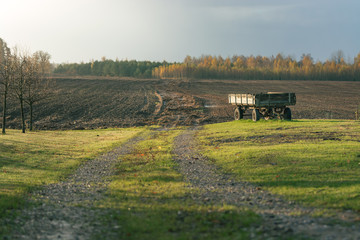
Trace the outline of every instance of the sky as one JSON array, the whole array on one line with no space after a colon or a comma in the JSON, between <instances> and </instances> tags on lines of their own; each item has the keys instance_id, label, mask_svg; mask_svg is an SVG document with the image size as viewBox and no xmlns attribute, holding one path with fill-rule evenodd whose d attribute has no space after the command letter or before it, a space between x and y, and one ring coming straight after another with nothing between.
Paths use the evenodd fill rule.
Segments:
<instances>
[{"instance_id":1,"label":"sky","mask_svg":"<svg viewBox=\"0 0 360 240\"><path fill-rule=\"evenodd\" d=\"M51 54L53 63L87 62L92 59L99 60L104 56L108 59L117 59L181 62L188 55L196 57L203 55L220 55L224 57L230 57L234 55L249 55L275 56L279 53L299 59L302 54L311 54L314 60L326 61L337 50L343 50L347 61L353 59L360 51L360 0L185 0L0 0L0 37L11 47L17 45L32 52L42 50Z\"/></svg>"}]
</instances>

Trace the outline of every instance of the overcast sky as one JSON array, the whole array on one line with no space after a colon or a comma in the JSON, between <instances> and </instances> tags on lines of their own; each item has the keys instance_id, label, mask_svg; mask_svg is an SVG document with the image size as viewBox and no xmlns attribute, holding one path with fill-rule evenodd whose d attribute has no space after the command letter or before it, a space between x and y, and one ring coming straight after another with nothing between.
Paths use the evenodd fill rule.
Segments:
<instances>
[{"instance_id":1,"label":"overcast sky","mask_svg":"<svg viewBox=\"0 0 360 240\"><path fill-rule=\"evenodd\" d=\"M159 61L181 61L188 55L199 57L203 54L208 55L221 55L225 57L235 55L258 55L269 56L281 53L298 58L304 53L310 53L315 60L326 60L334 52L340 49L351 59L360 52L360 0L186 0L1 0L0 17L0 37L12 47L17 44L32 51L43 50L50 53L53 61L58 63L87 61L103 57L111 58Z\"/></svg>"}]
</instances>

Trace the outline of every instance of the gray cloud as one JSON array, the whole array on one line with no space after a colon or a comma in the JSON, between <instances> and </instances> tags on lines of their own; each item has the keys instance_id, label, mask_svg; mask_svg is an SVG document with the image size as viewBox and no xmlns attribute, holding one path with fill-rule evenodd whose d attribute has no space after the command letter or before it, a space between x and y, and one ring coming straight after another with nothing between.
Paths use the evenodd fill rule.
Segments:
<instances>
[{"instance_id":1,"label":"gray cloud","mask_svg":"<svg viewBox=\"0 0 360 240\"><path fill-rule=\"evenodd\" d=\"M12 0L5 3L1 10L0 19L0 36L11 45L18 43L27 45L34 51L40 49L50 52L55 62L76 61L98 59L102 56L124 59L181 61L186 55L198 56L202 54L208 54L228 56L235 54L273 55L281 53L299 56L303 53L311 53L315 59L325 60L334 51L341 49L350 57L356 55L360 50L358 43L360 32L358 26L360 19L358 12L360 2L355 0L310 0L297 1L287 0L223 0L93 0L56 0L52 1L42 0Z\"/></svg>"}]
</instances>

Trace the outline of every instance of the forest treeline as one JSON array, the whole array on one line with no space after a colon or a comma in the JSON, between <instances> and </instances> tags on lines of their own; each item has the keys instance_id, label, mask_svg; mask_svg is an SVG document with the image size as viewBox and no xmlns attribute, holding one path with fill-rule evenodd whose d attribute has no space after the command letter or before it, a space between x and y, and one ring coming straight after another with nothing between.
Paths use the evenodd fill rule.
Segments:
<instances>
[{"instance_id":1,"label":"forest treeline","mask_svg":"<svg viewBox=\"0 0 360 240\"><path fill-rule=\"evenodd\" d=\"M86 63L80 63L60 64L54 69L54 73L62 74L77 75L107 76L133 77L138 78L152 78L152 70L160 66L166 66L169 64L165 62L137 61L133 60L127 61L129 60L115 60L117 61L106 59L104 56L101 61L93 61Z\"/></svg>"},{"instance_id":2,"label":"forest treeline","mask_svg":"<svg viewBox=\"0 0 360 240\"><path fill-rule=\"evenodd\" d=\"M198 57L199 58L187 56L182 63L155 62L145 61L128 60L116 61L103 58L101 61L93 61L86 63L79 63L63 64L59 65L55 68L54 73L76 75L113 76L143 78L182 78L215 79L272 80L327 80L356 81L360 81L360 52L351 63L345 61L343 52L339 50L332 55L330 60L323 62L319 61L315 62L310 54L303 54L299 61L290 56L285 56L279 53L276 57L254 56L236 56L224 58L220 56L213 56L209 55Z\"/></svg>"},{"instance_id":3,"label":"forest treeline","mask_svg":"<svg viewBox=\"0 0 360 240\"><path fill-rule=\"evenodd\" d=\"M298 61L289 56L287 58L279 53L276 57L252 56L247 57L243 56L235 56L224 59L220 56L202 56L198 58L187 56L183 63L176 63L158 67L153 69L153 77L160 78L187 78L210 79L226 79L263 80L329 80L352 81L360 81L360 52L354 59L353 63L345 63L342 51L335 52L331 59L324 62L315 62L310 54L302 55L301 59Z\"/></svg>"}]
</instances>

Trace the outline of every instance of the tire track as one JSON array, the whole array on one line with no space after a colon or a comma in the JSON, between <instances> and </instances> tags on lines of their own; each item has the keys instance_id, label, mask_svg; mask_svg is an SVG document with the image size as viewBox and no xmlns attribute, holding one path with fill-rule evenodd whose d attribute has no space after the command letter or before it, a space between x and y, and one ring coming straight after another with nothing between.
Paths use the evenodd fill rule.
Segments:
<instances>
[{"instance_id":1,"label":"tire track","mask_svg":"<svg viewBox=\"0 0 360 240\"><path fill-rule=\"evenodd\" d=\"M310 216L317 209L304 207L293 202L286 201L279 197L262 190L250 183L237 181L232 178L231 175L222 173L215 165L209 163L209 160L199 154L196 150L195 137L196 129L188 129L182 134L175 138L173 153L176 155L175 160L178 164L178 170L183 174L185 179L195 187L201 189L200 195L194 193L193 198L200 203L213 204L227 204L249 208L259 214L263 220L263 224L252 230L260 233L259 239L297 238L332 239L360 239L360 224L350 221L342 221L340 215L338 219L322 218L315 218ZM344 212L344 215L349 214L349 217L357 217L352 214ZM295 212L299 216L293 216Z\"/></svg>"},{"instance_id":2,"label":"tire track","mask_svg":"<svg viewBox=\"0 0 360 240\"><path fill-rule=\"evenodd\" d=\"M101 216L115 210L98 209L94 208L94 202L103 198L111 179L110 177L114 174L114 164L118 162L120 156L130 153L134 148L135 144L144 139L144 137L139 135L129 140L121 146L111 151L85 163L71 176L67 180L54 184L49 185L34 194L35 198L29 202L34 203L34 207L23 210L22 214L15 220L16 228L10 239L89 239L95 233L99 233L113 226L102 226L98 220Z\"/></svg>"},{"instance_id":3,"label":"tire track","mask_svg":"<svg viewBox=\"0 0 360 240\"><path fill-rule=\"evenodd\" d=\"M159 102L157 103L155 107L155 112L154 110L153 115L155 115L155 116L160 114L162 110L164 104L162 96L160 95L158 91L155 91L154 93L158 99Z\"/></svg>"}]
</instances>

